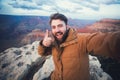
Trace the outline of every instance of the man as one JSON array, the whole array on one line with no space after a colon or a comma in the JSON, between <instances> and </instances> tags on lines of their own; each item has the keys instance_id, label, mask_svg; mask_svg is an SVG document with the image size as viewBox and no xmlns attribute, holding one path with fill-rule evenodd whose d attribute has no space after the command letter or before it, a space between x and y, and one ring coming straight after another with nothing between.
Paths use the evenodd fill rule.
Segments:
<instances>
[{"instance_id":1,"label":"man","mask_svg":"<svg viewBox=\"0 0 120 80\"><path fill-rule=\"evenodd\" d=\"M50 77L51 77L51 80L89 80L89 62L88 53L94 53L95 55L99 55L106 56L118 59L119 61L120 55L120 32L108 33L104 34L102 33L84 34L79 33L79 34L73 29L68 27L67 21L68 21L66 17L62 14L58 13L54 13L56 14L51 15L50 20L50 24L52 31L52 36L50 36L48 30L46 30L46 33L44 38L40 43L38 48L38 52L41 56L45 56L51 54L53 55L53 60L55 65L55 69L52 73Z\"/></svg>"}]
</instances>

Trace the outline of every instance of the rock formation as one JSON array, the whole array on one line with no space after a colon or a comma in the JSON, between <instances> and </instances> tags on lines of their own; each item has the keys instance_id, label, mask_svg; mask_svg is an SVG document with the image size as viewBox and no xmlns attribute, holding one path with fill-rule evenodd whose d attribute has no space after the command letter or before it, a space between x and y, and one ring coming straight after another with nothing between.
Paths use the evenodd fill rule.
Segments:
<instances>
[{"instance_id":1,"label":"rock formation","mask_svg":"<svg viewBox=\"0 0 120 80\"><path fill-rule=\"evenodd\" d=\"M40 57L42 56L38 55L37 51L37 47L39 43L39 41L36 41L31 44L29 44L19 48L10 48L1 53L0 54L0 79L3 80L41 80L49 76L50 74L54 69L54 64L52 60L52 57L50 56L44 57ZM90 68L91 80L112 80L110 76L103 71L100 67L101 66L99 62L96 57L90 56L89 55L90 61ZM44 60L46 59L46 61ZM44 62L45 61L45 64Z\"/></svg>"}]
</instances>

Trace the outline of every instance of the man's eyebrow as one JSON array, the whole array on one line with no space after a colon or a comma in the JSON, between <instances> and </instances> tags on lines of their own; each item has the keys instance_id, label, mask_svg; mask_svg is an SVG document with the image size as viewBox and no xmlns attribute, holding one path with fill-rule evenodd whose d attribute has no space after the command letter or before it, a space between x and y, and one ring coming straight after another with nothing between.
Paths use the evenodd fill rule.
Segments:
<instances>
[{"instance_id":1,"label":"man's eyebrow","mask_svg":"<svg viewBox=\"0 0 120 80\"><path fill-rule=\"evenodd\" d=\"M60 26L64 24L59 24L56 26Z\"/></svg>"},{"instance_id":2,"label":"man's eyebrow","mask_svg":"<svg viewBox=\"0 0 120 80\"><path fill-rule=\"evenodd\" d=\"M60 26L64 25L63 24L60 24L56 25L51 25L51 27Z\"/></svg>"}]
</instances>

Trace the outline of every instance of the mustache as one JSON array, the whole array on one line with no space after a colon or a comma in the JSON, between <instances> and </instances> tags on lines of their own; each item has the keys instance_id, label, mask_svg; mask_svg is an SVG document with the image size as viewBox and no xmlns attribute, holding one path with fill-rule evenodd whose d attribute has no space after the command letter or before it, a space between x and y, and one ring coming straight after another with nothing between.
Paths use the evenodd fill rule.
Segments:
<instances>
[{"instance_id":1,"label":"mustache","mask_svg":"<svg viewBox=\"0 0 120 80\"><path fill-rule=\"evenodd\" d=\"M59 34L62 35L64 33L62 32L58 31L60 32L56 32L55 35Z\"/></svg>"}]
</instances>

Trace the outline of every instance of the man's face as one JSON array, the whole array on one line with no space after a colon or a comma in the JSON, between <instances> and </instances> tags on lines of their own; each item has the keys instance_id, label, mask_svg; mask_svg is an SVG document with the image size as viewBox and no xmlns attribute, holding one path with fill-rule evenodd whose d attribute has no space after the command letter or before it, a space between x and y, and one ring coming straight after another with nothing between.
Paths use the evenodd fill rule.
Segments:
<instances>
[{"instance_id":1,"label":"man's face","mask_svg":"<svg viewBox=\"0 0 120 80\"><path fill-rule=\"evenodd\" d=\"M63 36L65 33L67 29L67 26L64 21L63 21L59 19L55 19L51 21L51 26L53 35L59 40L57 41L61 41L63 37Z\"/></svg>"}]
</instances>

